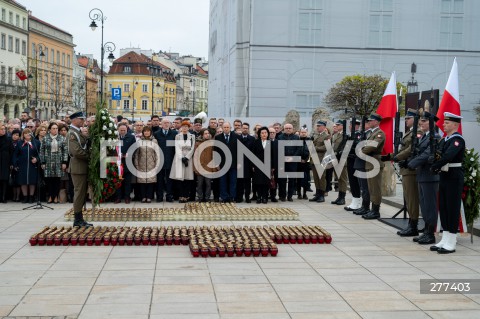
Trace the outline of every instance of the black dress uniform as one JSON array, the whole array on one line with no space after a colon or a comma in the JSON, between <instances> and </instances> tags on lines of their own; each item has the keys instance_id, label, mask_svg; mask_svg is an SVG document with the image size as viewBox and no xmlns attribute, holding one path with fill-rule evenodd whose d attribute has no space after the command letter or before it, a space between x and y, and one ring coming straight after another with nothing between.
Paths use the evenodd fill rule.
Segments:
<instances>
[{"instance_id":1,"label":"black dress uniform","mask_svg":"<svg viewBox=\"0 0 480 319\"><path fill-rule=\"evenodd\" d=\"M461 204L461 196L464 185L464 174L462 166L465 148L465 141L462 135L456 131L454 133L444 138L440 141L438 149L440 150L441 156L436 162L432 164L431 170L439 173L440 177L439 190L439 208L441 224L443 229L443 234L442 241L435 245L430 249L442 254L455 252L456 243L456 239L459 223ZM444 121L451 121L459 123L462 117L445 111Z\"/></svg>"},{"instance_id":2,"label":"black dress uniform","mask_svg":"<svg viewBox=\"0 0 480 319\"><path fill-rule=\"evenodd\" d=\"M430 170L431 164L429 160L431 156L430 141L430 132L426 131L424 135L419 140L417 156L412 159L408 162L408 167L412 169L416 169L416 178L418 185L418 196L422 215L425 225L424 234L412 240L421 244L430 244L435 243L435 232L437 220L437 199L439 183L439 178L438 174L433 174ZM438 134L435 137L435 144L439 138ZM422 118L423 120L427 118Z\"/></svg>"},{"instance_id":3,"label":"black dress uniform","mask_svg":"<svg viewBox=\"0 0 480 319\"><path fill-rule=\"evenodd\" d=\"M347 167L348 179L350 187L350 190L352 194L352 203L343 208L348 211L352 211L361 208L362 198L361 200L360 184L358 178L354 175L355 171L354 164L357 157L355 153L355 149L357 145L361 139L361 134L359 130L355 130L354 134L350 138L353 142L352 146L349 153L347 160ZM359 125L360 121L356 120L356 123L352 125Z\"/></svg>"}]
</instances>

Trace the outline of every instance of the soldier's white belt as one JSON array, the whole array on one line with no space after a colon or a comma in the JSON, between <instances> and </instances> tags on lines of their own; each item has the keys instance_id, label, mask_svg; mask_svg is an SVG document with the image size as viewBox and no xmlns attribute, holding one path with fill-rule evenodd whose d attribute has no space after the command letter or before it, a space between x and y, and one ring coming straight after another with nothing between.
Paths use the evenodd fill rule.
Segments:
<instances>
[{"instance_id":1,"label":"soldier's white belt","mask_svg":"<svg viewBox=\"0 0 480 319\"><path fill-rule=\"evenodd\" d=\"M449 168L460 167L462 167L462 163L449 163L445 164L445 165L441 167L441 171L448 172Z\"/></svg>"}]
</instances>

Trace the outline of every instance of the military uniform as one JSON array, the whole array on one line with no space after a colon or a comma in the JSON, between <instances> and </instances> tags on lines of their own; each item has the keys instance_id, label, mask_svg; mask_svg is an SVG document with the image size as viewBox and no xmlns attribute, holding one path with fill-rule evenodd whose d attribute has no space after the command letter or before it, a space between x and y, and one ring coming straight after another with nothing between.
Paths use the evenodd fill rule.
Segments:
<instances>
[{"instance_id":1,"label":"military uniform","mask_svg":"<svg viewBox=\"0 0 480 319\"><path fill-rule=\"evenodd\" d=\"M323 172L322 176L319 175L315 166L312 160L312 167L315 187L316 189L316 193L313 198L308 201L324 202L324 196L326 189L326 171ZM320 162L321 163L325 155L326 151L325 140L331 139L331 136L326 128L322 133L314 133L312 137L314 147ZM317 125L321 125L326 126L326 123L323 121L317 121Z\"/></svg>"},{"instance_id":2,"label":"military uniform","mask_svg":"<svg viewBox=\"0 0 480 319\"><path fill-rule=\"evenodd\" d=\"M347 172L347 168L344 164L340 176L337 176L336 170L334 172L336 177L338 181L338 186L339 194L336 200L331 202L332 204L341 205L345 205L345 198L347 190L348 176ZM333 146L334 152L340 162L341 155L345 146L344 140L344 136L342 131L341 131L334 134L332 140L333 138ZM343 121L337 121L337 125L339 124L344 125Z\"/></svg>"},{"instance_id":3,"label":"military uniform","mask_svg":"<svg viewBox=\"0 0 480 319\"><path fill-rule=\"evenodd\" d=\"M75 126L71 125L67 137L68 149L70 157L70 163L68 169L72 179L74 190L73 208L75 216L74 226L91 226L91 224L86 223L83 219L82 210L86 200L89 153L87 146L87 137ZM76 112L69 117L72 119L85 117L82 112Z\"/></svg>"},{"instance_id":4,"label":"military uniform","mask_svg":"<svg viewBox=\"0 0 480 319\"><path fill-rule=\"evenodd\" d=\"M361 217L365 219L376 219L380 217L380 213L379 211L382 198L382 176L384 164L381 160L381 154L385 141L385 134L379 127L371 128L370 136L367 139L367 141L376 141L378 146L366 146L361 149L363 153L372 157L377 160L380 165L379 173L373 177L367 178L368 187L370 195L370 200L372 204L372 208L370 212ZM368 120L376 120L380 122L382 118L378 114L372 113ZM367 161L365 167L367 173L373 170L373 164Z\"/></svg>"},{"instance_id":5,"label":"military uniform","mask_svg":"<svg viewBox=\"0 0 480 319\"><path fill-rule=\"evenodd\" d=\"M460 133L456 132L443 138L440 142L438 148L441 153L441 157L431 165L431 170L440 174L439 190L439 208L441 224L443 229L443 237L441 242L431 247L431 250L439 251L438 253L443 254L455 252L456 242L456 236L458 231L461 205L461 196L464 184L464 174L462 166L465 148L465 141L463 137ZM448 121L459 122L462 117L445 111L444 121Z\"/></svg>"},{"instance_id":6,"label":"military uniform","mask_svg":"<svg viewBox=\"0 0 480 319\"><path fill-rule=\"evenodd\" d=\"M368 182L366 178L362 178L358 177L357 179L359 184L359 187L361 191L361 207L352 212L356 215L363 215L367 214L370 210L370 195L368 187ZM367 172L365 167L366 161L355 154L355 158L353 166L354 172L357 171L363 173ZM364 132L365 138L369 137L371 133L370 128ZM360 133L359 142L362 141L362 133Z\"/></svg>"},{"instance_id":7,"label":"military uniform","mask_svg":"<svg viewBox=\"0 0 480 319\"><path fill-rule=\"evenodd\" d=\"M409 224L407 228L397 232L398 235L403 236L418 236L419 203L418 186L416 178L416 171L407 167L408 160L412 154L411 150L412 144L412 140L413 128L411 128L404 136L402 140L402 149L394 158L394 162L401 162L400 174L402 177L402 183L404 199L409 217ZM406 116L412 116L412 117L417 115L417 111L409 109ZM422 134L418 132L416 138L420 140Z\"/></svg>"},{"instance_id":8,"label":"military uniform","mask_svg":"<svg viewBox=\"0 0 480 319\"><path fill-rule=\"evenodd\" d=\"M437 218L437 199L439 183L439 176L430 171L431 164L429 161L431 154L429 139L430 132L427 131L419 140L417 156L412 159L408 162L408 167L416 170L416 178L418 185L419 202L423 219L425 223L425 229L423 235L412 239L420 244L430 244L435 243L435 238L434 233L436 228ZM435 138L435 144L439 137L438 134Z\"/></svg>"}]
</instances>

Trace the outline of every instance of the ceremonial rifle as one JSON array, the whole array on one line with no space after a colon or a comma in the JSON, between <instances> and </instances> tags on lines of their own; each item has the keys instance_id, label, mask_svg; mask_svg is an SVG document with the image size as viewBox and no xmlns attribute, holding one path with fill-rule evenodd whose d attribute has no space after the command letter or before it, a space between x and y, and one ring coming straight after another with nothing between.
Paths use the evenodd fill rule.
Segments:
<instances>
[{"instance_id":1,"label":"ceremonial rifle","mask_svg":"<svg viewBox=\"0 0 480 319\"><path fill-rule=\"evenodd\" d=\"M418 113L414 116L414 120L412 129L412 133L411 140L412 138L411 147L411 153L410 157L411 159L415 157L417 154L418 143L419 141L417 134L418 134L418 126L419 118ZM418 111L420 111L420 107L421 101L419 98L418 103Z\"/></svg>"},{"instance_id":2,"label":"ceremonial rifle","mask_svg":"<svg viewBox=\"0 0 480 319\"><path fill-rule=\"evenodd\" d=\"M435 160L435 156L437 152L437 142L435 138L435 116L431 113L430 112L430 106L433 108L434 104L434 96L433 87L431 91L430 102L429 106L427 102L425 105L425 116L427 116L429 120L429 139L430 155L428 160L429 164L432 164Z\"/></svg>"},{"instance_id":3,"label":"ceremonial rifle","mask_svg":"<svg viewBox=\"0 0 480 319\"><path fill-rule=\"evenodd\" d=\"M396 112L395 119L394 138L394 156L395 156L399 153L399 149L400 145L402 145L403 132L400 131L400 112Z\"/></svg>"}]
</instances>

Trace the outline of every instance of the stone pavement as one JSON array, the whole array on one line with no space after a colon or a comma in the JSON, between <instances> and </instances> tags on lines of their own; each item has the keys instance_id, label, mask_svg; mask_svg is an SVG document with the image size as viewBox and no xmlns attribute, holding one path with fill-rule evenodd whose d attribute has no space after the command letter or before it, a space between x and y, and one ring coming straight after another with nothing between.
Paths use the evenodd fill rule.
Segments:
<instances>
[{"instance_id":1,"label":"stone pavement","mask_svg":"<svg viewBox=\"0 0 480 319\"><path fill-rule=\"evenodd\" d=\"M196 319L225 318L259 318L263 319L306 318L480 318L480 295L427 295L419 293L419 279L480 279L480 239L471 244L468 237L460 237L456 254L440 255L395 234L396 230L378 221L366 221L334 205L313 203L295 199L293 203L281 203L300 212L300 220L287 223L320 225L333 234L333 244L279 245L279 257L192 258L186 246L91 246L40 246L31 247L28 243L29 236L46 225L70 225L63 221L63 214L70 205L54 205L55 210L20 210L27 205L12 203L0 205L0 317L13 318L160 318L192 318ZM97 222L96 225L255 225L267 222ZM398 209L384 204L381 209L383 216L392 216ZM329 193L328 202L336 198L336 193ZM270 224L287 224L286 222L268 222Z\"/></svg>"}]
</instances>

